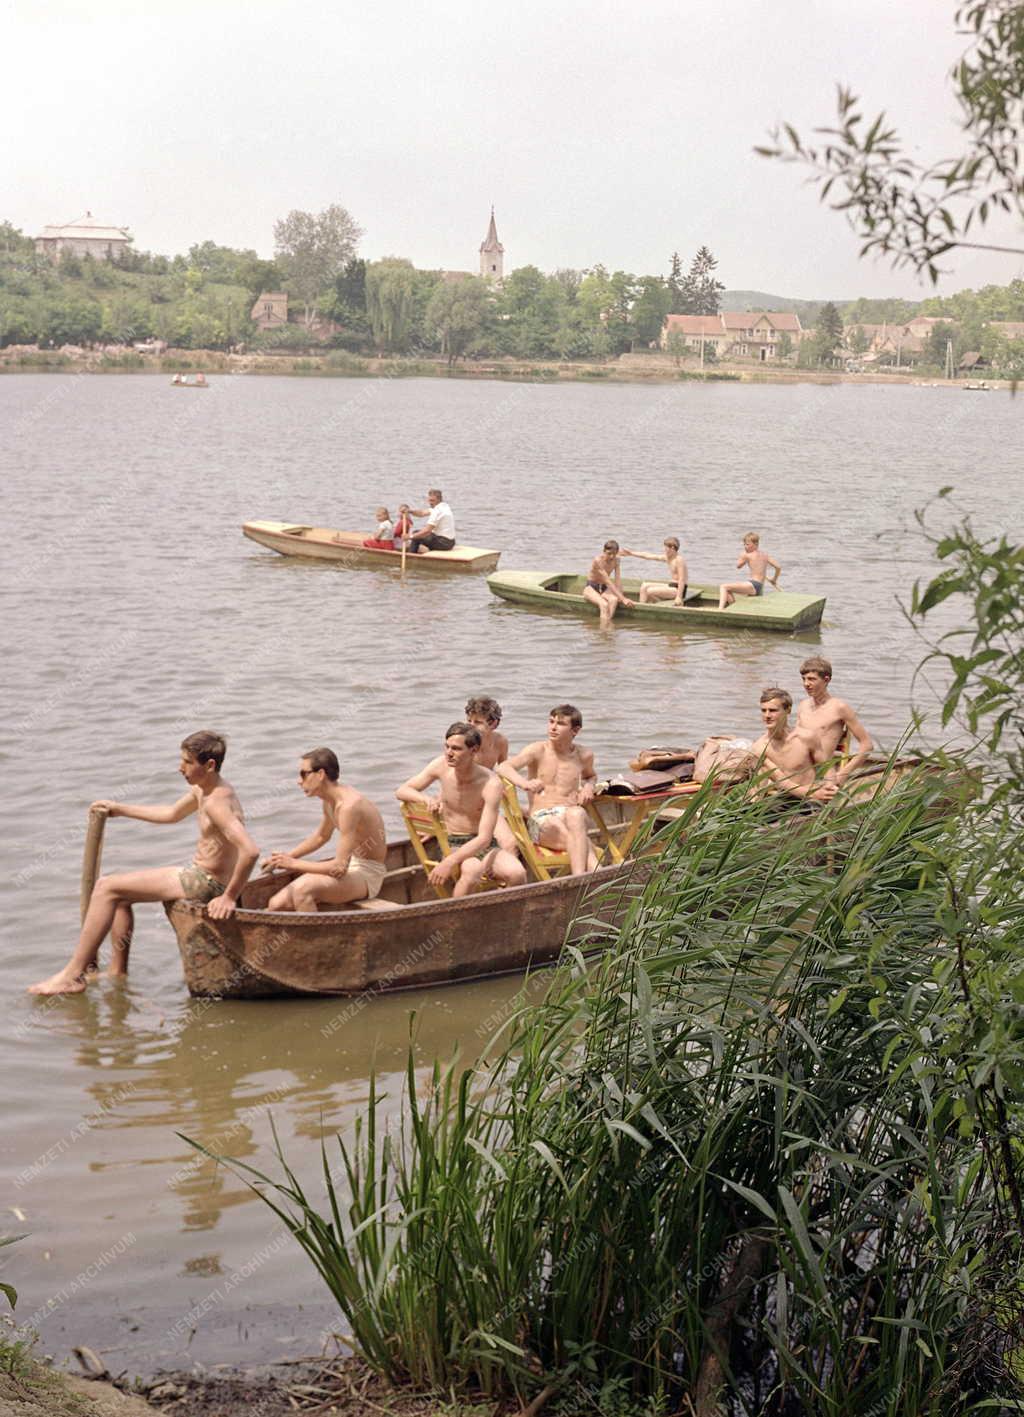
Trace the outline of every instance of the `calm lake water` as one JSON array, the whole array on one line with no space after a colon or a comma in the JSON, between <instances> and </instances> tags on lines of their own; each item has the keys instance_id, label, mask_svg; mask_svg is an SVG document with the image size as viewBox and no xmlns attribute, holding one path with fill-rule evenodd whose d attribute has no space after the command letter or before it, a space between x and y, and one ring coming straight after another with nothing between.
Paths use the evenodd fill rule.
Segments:
<instances>
[{"instance_id":1,"label":"calm lake water","mask_svg":"<svg viewBox=\"0 0 1024 1417\"><path fill-rule=\"evenodd\" d=\"M430 758L470 693L497 696L513 747L543 734L551 704L576 701L600 771L622 767L637 748L662 741L696 743L709 732L756 733L761 686L778 683L797 693L799 660L818 649L836 664L835 690L854 702L882 745L894 745L907 725L919 646L896 603L931 565L912 513L948 483L982 524L1020 533L1022 400L945 389L836 386L530 386L469 382L212 377L209 392L173 389L164 377L23 376L0 378L0 494L4 501L5 769L0 976L8 1023L0 1039L0 1233L31 1232L6 1258L4 1277L20 1289L19 1316L41 1330L44 1350L63 1357L74 1342L105 1351L110 1368L139 1372L196 1361L263 1361L317 1351L335 1316L314 1275L268 1211L234 1178L195 1157L177 1132L270 1170L269 1109L290 1162L316 1188L321 1128L349 1129L366 1097L371 1062L398 1098L413 1008L422 1063L455 1047L471 1058L518 987L514 980L365 1001L333 1032L339 1001L220 1004L189 1000L161 907L140 908L128 987L97 981L85 995L52 1003L28 1000L22 988L63 963L78 930L78 880L87 803L98 795L145 803L175 800L178 742L197 726L229 735L227 768L262 848L289 849L310 830L314 814L294 784L297 756L322 742L337 748L344 775L376 799L397 833L393 787ZM653 551L670 532L681 536L694 581L729 578L748 527L783 565L785 587L828 594L822 629L799 637L672 633L527 612L491 599L482 578L436 579L293 564L241 538L240 523L255 517L370 529L378 503L423 505L430 485L440 485L456 511L460 540L503 549L503 568L582 569L607 536ZM162 828L117 819L106 832L106 870L190 860L194 823Z\"/></svg>"}]
</instances>

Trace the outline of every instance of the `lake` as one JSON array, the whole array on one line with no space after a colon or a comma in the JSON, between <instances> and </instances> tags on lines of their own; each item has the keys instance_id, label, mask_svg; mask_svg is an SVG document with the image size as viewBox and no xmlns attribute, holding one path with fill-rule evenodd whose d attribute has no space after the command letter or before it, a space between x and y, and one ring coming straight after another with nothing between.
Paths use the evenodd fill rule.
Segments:
<instances>
[{"instance_id":1,"label":"lake","mask_svg":"<svg viewBox=\"0 0 1024 1417\"><path fill-rule=\"evenodd\" d=\"M225 773L238 789L260 847L287 850L309 833L316 813L294 784L299 755L323 743L338 751L344 777L375 798L398 833L394 787L433 756L471 693L497 697L513 748L544 734L551 705L576 702L602 775L651 743L697 743L710 732L758 733L760 688L779 683L797 695L800 659L819 651L835 663L835 691L853 702L882 746L896 744L929 686L911 683L923 650L898 605L932 563L913 514L948 483L982 526L1020 535L1021 399L962 397L962 389L837 385L534 385L463 381L211 377L209 391L172 388L167 377L19 375L0 378L0 482L6 539L3 591L6 628L1 988L11 1010L0 1042L2 1233L30 1232L5 1258L4 1277L22 1292L17 1315L41 1330L43 1350L62 1358L74 1342L102 1351L114 1372L315 1353L337 1319L312 1270L243 1183L195 1155L178 1133L272 1171L270 1111L290 1163L315 1188L321 1129L350 1130L375 1065L397 1107L413 1009L418 1057L474 1056L517 992L515 979L364 1000L332 1031L338 1000L222 1004L189 1000L162 908L140 907L128 985L99 980L74 999L32 1001L22 989L64 963L78 930L78 882L87 805L96 796L160 803L179 797L178 744L194 728L218 728L230 741ZM746 529L782 564L785 588L828 595L822 628L799 636L677 632L529 612L492 599L482 577L438 578L292 563L241 538L240 523L259 517L371 530L377 505L419 504L436 484L454 507L461 541L502 548L502 569L584 570L605 539L657 552L665 535L680 535L693 581L731 579ZM106 830L106 870L189 861L195 823L161 827L115 819Z\"/></svg>"}]
</instances>

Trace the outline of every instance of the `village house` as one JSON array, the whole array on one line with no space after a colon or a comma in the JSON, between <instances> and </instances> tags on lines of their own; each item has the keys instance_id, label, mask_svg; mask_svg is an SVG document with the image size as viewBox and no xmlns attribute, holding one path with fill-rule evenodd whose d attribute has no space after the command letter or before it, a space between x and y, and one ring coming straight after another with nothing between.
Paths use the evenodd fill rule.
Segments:
<instances>
[{"instance_id":1,"label":"village house","mask_svg":"<svg viewBox=\"0 0 1024 1417\"><path fill-rule=\"evenodd\" d=\"M127 248L133 239L126 228L103 225L94 219L88 210L82 218L64 225L46 225L35 241L36 252L46 256L55 264L65 252L76 257L90 256L96 260L110 261L118 258Z\"/></svg>"},{"instance_id":2,"label":"village house","mask_svg":"<svg viewBox=\"0 0 1024 1417\"><path fill-rule=\"evenodd\" d=\"M782 334L786 334L795 346L805 333L796 314L785 312L722 312L713 316L700 316L671 314L666 317L660 340L661 348L671 350L680 339L691 350L712 349L716 354L758 359L761 363L777 357Z\"/></svg>"},{"instance_id":3,"label":"village house","mask_svg":"<svg viewBox=\"0 0 1024 1417\"><path fill-rule=\"evenodd\" d=\"M256 324L258 329L263 331L281 328L288 324L288 296L286 292L263 292L256 299L250 313L250 319Z\"/></svg>"}]
</instances>

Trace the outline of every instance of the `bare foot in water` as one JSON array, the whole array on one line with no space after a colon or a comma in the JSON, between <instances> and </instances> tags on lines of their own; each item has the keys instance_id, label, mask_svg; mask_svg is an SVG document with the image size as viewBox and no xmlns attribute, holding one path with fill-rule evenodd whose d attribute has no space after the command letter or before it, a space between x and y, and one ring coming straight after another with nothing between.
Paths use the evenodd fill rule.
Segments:
<instances>
[{"instance_id":1,"label":"bare foot in water","mask_svg":"<svg viewBox=\"0 0 1024 1417\"><path fill-rule=\"evenodd\" d=\"M31 994L44 996L66 994L82 993L87 987L86 975L82 974L75 975L65 971L60 971L52 976L29 987L27 991Z\"/></svg>"}]
</instances>

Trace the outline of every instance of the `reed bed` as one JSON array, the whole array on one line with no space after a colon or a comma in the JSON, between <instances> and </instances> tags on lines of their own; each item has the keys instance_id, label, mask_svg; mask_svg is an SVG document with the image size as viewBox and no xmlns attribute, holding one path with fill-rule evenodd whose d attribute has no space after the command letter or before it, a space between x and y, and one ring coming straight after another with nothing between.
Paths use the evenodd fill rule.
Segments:
<instances>
[{"instance_id":1,"label":"reed bed","mask_svg":"<svg viewBox=\"0 0 1024 1417\"><path fill-rule=\"evenodd\" d=\"M638 871L618 940L595 960L574 952L539 1002L524 1002L504 1023L484 1066L436 1065L426 1084L410 1057L403 1120L387 1126L385 1101L373 1090L353 1142L323 1142L324 1197L310 1198L283 1159L277 1179L232 1162L289 1226L334 1296L360 1354L392 1382L580 1412L941 1414L1017 1407L1021 1309L1019 1045L1022 913L1005 842L979 804L951 809L943 779L922 774L865 803L783 818L737 793L701 794L666 836L649 872Z\"/></svg>"}]
</instances>

